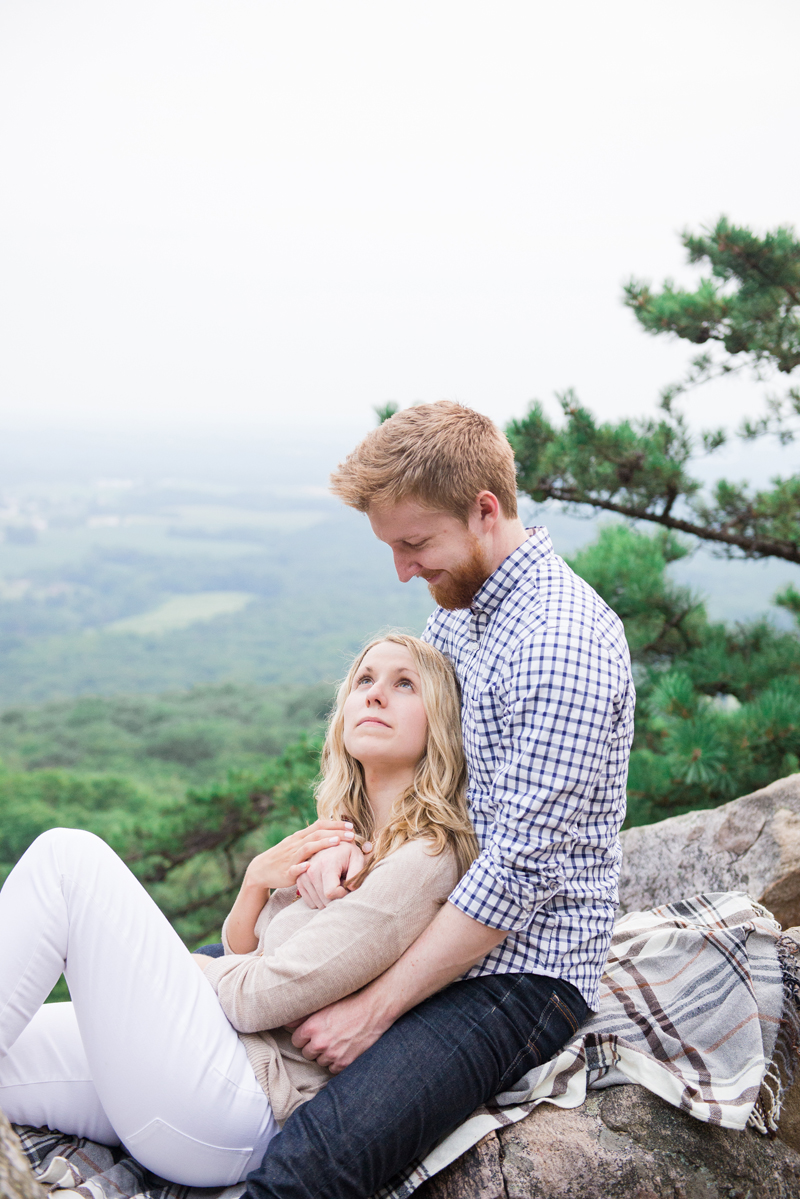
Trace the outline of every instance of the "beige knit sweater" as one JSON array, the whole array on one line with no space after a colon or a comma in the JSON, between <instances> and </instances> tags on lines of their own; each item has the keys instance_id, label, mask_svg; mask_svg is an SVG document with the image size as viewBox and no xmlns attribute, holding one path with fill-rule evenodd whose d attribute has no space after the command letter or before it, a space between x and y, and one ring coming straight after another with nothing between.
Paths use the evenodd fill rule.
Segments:
<instances>
[{"instance_id":1,"label":"beige knit sweater","mask_svg":"<svg viewBox=\"0 0 800 1199\"><path fill-rule=\"evenodd\" d=\"M458 881L455 860L450 850L434 857L424 841L409 841L380 862L357 890L319 910L310 909L291 887L274 891L255 924L258 948L245 956L232 953L223 927L224 957L212 960L204 973L218 995L223 1010L244 1043L257 1078L269 1098L276 1119L281 1125L296 1108L314 1096L332 1077L327 1069L307 1060L291 1043L291 1034L282 1027L360 989L391 966L432 920Z\"/></svg>"}]
</instances>

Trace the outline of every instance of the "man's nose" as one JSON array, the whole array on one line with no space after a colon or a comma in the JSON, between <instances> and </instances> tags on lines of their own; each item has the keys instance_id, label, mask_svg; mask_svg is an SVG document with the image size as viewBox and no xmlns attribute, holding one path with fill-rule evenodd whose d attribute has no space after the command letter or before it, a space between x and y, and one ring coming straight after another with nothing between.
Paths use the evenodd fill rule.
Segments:
<instances>
[{"instance_id":1,"label":"man's nose","mask_svg":"<svg viewBox=\"0 0 800 1199\"><path fill-rule=\"evenodd\" d=\"M417 576L419 572L419 567L409 555L394 550L393 556L396 572L399 580L404 583Z\"/></svg>"}]
</instances>

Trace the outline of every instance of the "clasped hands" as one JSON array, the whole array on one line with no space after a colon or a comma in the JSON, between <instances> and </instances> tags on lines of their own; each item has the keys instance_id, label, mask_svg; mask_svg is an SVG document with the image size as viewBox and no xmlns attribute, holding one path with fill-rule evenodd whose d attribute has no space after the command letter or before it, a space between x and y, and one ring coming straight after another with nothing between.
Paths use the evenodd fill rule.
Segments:
<instances>
[{"instance_id":1,"label":"clasped hands","mask_svg":"<svg viewBox=\"0 0 800 1199\"><path fill-rule=\"evenodd\" d=\"M257 919L272 889L296 886L298 896L302 895L309 907L317 909L326 906L330 900L346 895L346 883L362 869L371 845L367 842L360 849L355 842L354 826L348 821L320 818L310 825L288 836L276 845L256 856L249 864L239 893L229 916L228 937L233 953L248 953L255 949L258 941L254 929ZM205 972L211 959L202 955L193 955L198 966Z\"/></svg>"},{"instance_id":2,"label":"clasped hands","mask_svg":"<svg viewBox=\"0 0 800 1199\"><path fill-rule=\"evenodd\" d=\"M266 890L296 885L308 905L313 908L323 907L331 899L340 897L347 893L341 884L362 870L366 854L372 847L367 841L360 850L356 843L352 823L319 817L314 823L288 836L276 845L256 856L250 863L244 879L248 885Z\"/></svg>"}]
</instances>

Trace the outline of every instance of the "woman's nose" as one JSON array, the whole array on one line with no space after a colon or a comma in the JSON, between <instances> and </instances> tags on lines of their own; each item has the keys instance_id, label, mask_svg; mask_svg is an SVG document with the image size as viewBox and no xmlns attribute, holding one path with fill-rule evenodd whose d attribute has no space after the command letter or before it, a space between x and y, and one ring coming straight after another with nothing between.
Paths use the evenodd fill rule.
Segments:
<instances>
[{"instance_id":1,"label":"woman's nose","mask_svg":"<svg viewBox=\"0 0 800 1199\"><path fill-rule=\"evenodd\" d=\"M376 704L379 706L384 706L386 701L384 692L382 688L379 684L374 684L369 689L366 696L367 705Z\"/></svg>"}]
</instances>

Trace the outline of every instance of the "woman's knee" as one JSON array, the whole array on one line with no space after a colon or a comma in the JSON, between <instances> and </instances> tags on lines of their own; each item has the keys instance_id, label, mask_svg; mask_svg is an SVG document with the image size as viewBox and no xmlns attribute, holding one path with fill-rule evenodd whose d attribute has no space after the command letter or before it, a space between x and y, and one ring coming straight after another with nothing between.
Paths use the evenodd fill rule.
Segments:
<instances>
[{"instance_id":1,"label":"woman's knee","mask_svg":"<svg viewBox=\"0 0 800 1199\"><path fill-rule=\"evenodd\" d=\"M87 830L59 826L47 830L41 833L32 844L46 846L58 846L63 845L73 847L101 848L107 851L109 847L99 836Z\"/></svg>"},{"instance_id":2,"label":"woman's knee","mask_svg":"<svg viewBox=\"0 0 800 1199\"><path fill-rule=\"evenodd\" d=\"M90 876L96 878L100 874L124 865L115 852L97 835L86 830L57 827L42 832L32 843L20 860L14 871L21 877L32 871L35 877L44 877L82 880L86 881Z\"/></svg>"},{"instance_id":3,"label":"woman's knee","mask_svg":"<svg viewBox=\"0 0 800 1199\"><path fill-rule=\"evenodd\" d=\"M94 860L117 856L102 838L87 830L62 827L55 827L42 833L33 841L28 852L32 856L50 855L65 866L72 864L77 860Z\"/></svg>"}]
</instances>

